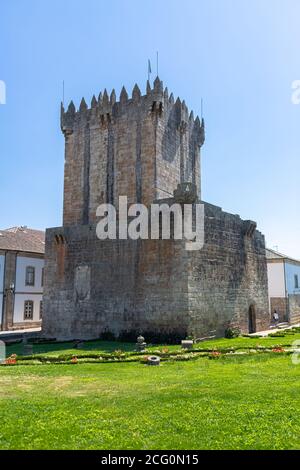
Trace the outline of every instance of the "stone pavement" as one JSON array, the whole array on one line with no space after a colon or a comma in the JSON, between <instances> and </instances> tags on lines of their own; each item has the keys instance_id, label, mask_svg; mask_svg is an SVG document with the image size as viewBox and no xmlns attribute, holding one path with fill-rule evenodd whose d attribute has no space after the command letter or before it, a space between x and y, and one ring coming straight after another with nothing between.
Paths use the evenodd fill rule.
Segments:
<instances>
[{"instance_id":1,"label":"stone pavement","mask_svg":"<svg viewBox=\"0 0 300 470\"><path fill-rule=\"evenodd\" d=\"M18 330L0 331L0 337L2 336L6 336L12 334L21 334L25 333L40 332L41 330L41 328L30 328L26 329Z\"/></svg>"},{"instance_id":2,"label":"stone pavement","mask_svg":"<svg viewBox=\"0 0 300 470\"><path fill-rule=\"evenodd\" d=\"M300 324L293 324L295 325L290 325L283 328L271 328L267 330L258 332L256 333L251 334L250 336L268 336L269 334L284 330L293 328L294 327L300 327Z\"/></svg>"}]
</instances>

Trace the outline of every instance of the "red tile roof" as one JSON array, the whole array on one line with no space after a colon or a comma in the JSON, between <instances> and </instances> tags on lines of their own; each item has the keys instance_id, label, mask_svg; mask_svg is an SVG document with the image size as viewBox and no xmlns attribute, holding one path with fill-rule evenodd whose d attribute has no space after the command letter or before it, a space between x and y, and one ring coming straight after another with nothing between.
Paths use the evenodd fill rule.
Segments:
<instances>
[{"instance_id":1,"label":"red tile roof","mask_svg":"<svg viewBox=\"0 0 300 470\"><path fill-rule=\"evenodd\" d=\"M33 253L37 253L44 254L45 250L45 231L30 229L25 226L23 227L14 227L4 230L0 230L0 250L21 251Z\"/></svg>"}]
</instances>

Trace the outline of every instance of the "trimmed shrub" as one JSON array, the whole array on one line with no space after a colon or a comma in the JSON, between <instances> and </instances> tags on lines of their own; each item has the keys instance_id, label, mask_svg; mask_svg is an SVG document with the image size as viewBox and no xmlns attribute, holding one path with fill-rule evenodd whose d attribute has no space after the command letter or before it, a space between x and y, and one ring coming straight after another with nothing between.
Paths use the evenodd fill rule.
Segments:
<instances>
[{"instance_id":1,"label":"trimmed shrub","mask_svg":"<svg viewBox=\"0 0 300 470\"><path fill-rule=\"evenodd\" d=\"M235 327L230 327L225 330L225 338L229 339L236 338L240 336L241 336L241 332L239 328Z\"/></svg>"},{"instance_id":2,"label":"trimmed shrub","mask_svg":"<svg viewBox=\"0 0 300 470\"><path fill-rule=\"evenodd\" d=\"M186 337L185 333L179 334L181 333L168 332L150 331L142 332L142 334L145 338L146 343L157 344L180 344L181 340ZM123 331L118 335L118 340L122 342L136 342L137 338L140 334L140 331L134 330L127 331Z\"/></svg>"}]
</instances>

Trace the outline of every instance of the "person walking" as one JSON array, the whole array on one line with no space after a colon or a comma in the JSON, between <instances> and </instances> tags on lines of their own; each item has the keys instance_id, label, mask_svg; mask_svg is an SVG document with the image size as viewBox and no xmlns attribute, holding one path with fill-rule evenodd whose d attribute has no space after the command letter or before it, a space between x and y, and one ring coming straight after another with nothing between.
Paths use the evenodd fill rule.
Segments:
<instances>
[{"instance_id":1,"label":"person walking","mask_svg":"<svg viewBox=\"0 0 300 470\"><path fill-rule=\"evenodd\" d=\"M279 315L277 311L278 310L274 310L273 316L273 320L275 324L277 324L279 320Z\"/></svg>"}]
</instances>

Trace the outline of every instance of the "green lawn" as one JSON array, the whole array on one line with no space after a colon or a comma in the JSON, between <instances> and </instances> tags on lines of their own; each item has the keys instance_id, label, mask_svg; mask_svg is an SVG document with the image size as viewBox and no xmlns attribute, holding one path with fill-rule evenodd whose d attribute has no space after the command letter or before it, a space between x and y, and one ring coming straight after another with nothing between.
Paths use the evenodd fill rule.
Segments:
<instances>
[{"instance_id":1,"label":"green lawn","mask_svg":"<svg viewBox=\"0 0 300 470\"><path fill-rule=\"evenodd\" d=\"M285 330L279 333L283 336L275 337L240 337L232 339L219 338L198 343L194 345L194 350L205 350L210 351L215 349L224 350L233 348L239 350L245 350L258 347L271 348L280 345L288 347L296 340L300 341L300 327L293 330ZM135 344L115 341L98 341L87 341L79 350L74 348L74 342L38 344L33 344L33 353L45 356L56 357L74 354L79 357L88 353L112 353L117 350L127 353L135 352ZM171 353L181 351L180 345L148 345L147 351L151 353L167 348ZM7 356L13 354L22 355L23 345L20 343L7 346Z\"/></svg>"},{"instance_id":2,"label":"green lawn","mask_svg":"<svg viewBox=\"0 0 300 470\"><path fill-rule=\"evenodd\" d=\"M228 356L217 359L200 358L190 362L165 362L159 367L151 367L138 363L94 364L49 364L4 367L0 367L0 449L300 449L300 365L293 365L289 355L264 353L251 356Z\"/></svg>"}]
</instances>

